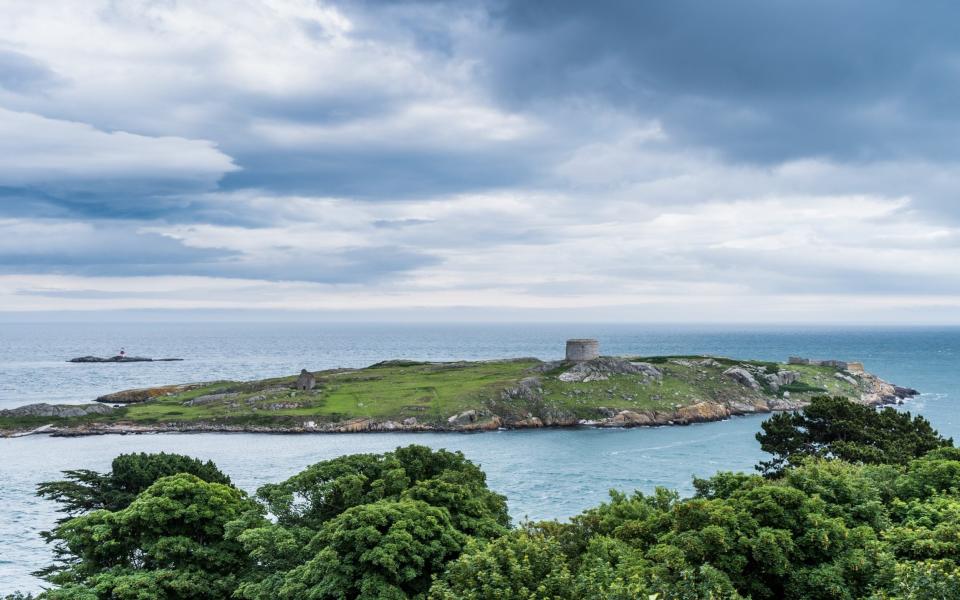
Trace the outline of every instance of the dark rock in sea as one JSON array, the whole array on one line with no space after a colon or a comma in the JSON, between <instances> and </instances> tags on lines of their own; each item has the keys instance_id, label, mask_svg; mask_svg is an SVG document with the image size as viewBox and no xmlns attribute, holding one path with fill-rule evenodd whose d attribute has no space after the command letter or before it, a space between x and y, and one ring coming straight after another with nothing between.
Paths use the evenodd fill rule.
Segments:
<instances>
[{"instance_id":1,"label":"dark rock in sea","mask_svg":"<svg viewBox=\"0 0 960 600\"><path fill-rule=\"evenodd\" d=\"M916 396L920 394L918 390L908 387L904 387L893 385L896 395L900 398L908 398Z\"/></svg>"},{"instance_id":2,"label":"dark rock in sea","mask_svg":"<svg viewBox=\"0 0 960 600\"><path fill-rule=\"evenodd\" d=\"M117 363L140 362L165 362L182 361L182 358L166 358L156 359L144 357L124 356L103 357L89 356L84 356L71 359L67 362L76 363Z\"/></svg>"}]
</instances>

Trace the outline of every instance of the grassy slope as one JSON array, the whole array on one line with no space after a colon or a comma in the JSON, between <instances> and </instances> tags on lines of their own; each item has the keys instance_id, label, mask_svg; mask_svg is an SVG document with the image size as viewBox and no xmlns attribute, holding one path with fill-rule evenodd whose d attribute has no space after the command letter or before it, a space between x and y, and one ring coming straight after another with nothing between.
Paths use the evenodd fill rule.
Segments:
<instances>
[{"instance_id":1,"label":"grassy slope","mask_svg":"<svg viewBox=\"0 0 960 600\"><path fill-rule=\"evenodd\" d=\"M541 363L535 360L452 363L389 363L356 370L339 370L316 372L317 388L309 393L290 389L295 377L249 382L218 382L181 394L161 397L115 411L112 415L58 420L44 417L0 418L0 429L22 429L54 422L58 425L121 422L147 424L198 421L234 424L297 426L305 421L334 422L357 418L399 421L412 416L422 423L444 423L447 417L471 409L506 408L517 415L547 409L575 414L581 418L596 418L598 407L665 411L703 401L748 400L774 395L768 390L755 393L721 375L728 366L750 362L716 358L719 364L703 366L697 362L704 357L637 357L656 365L664 374L662 381L647 381L636 375L612 375L608 380L579 383L560 382L555 376L562 370L540 375L544 399L535 406L526 406L526 401L513 400L505 407L500 393L531 374L530 369ZM822 389L833 395L859 396L856 387L835 377L836 370L831 367L782 365L754 362L772 369L788 369L802 373L800 383L790 391L794 397L810 396ZM213 394L226 395L195 406L187 406L185 402Z\"/></svg>"}]
</instances>

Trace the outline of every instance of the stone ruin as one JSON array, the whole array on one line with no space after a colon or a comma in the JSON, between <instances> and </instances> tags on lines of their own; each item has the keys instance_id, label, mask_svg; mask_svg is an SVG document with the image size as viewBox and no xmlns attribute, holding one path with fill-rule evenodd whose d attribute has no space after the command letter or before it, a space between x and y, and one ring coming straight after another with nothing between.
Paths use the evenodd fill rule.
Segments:
<instances>
[{"instance_id":1,"label":"stone ruin","mask_svg":"<svg viewBox=\"0 0 960 600\"><path fill-rule=\"evenodd\" d=\"M788 364L801 365L827 366L837 368L855 374L865 374L865 369L863 363L859 361L820 360L797 357L789 357Z\"/></svg>"},{"instance_id":2,"label":"stone ruin","mask_svg":"<svg viewBox=\"0 0 960 600\"><path fill-rule=\"evenodd\" d=\"M585 362L599 358L599 342L594 339L571 339L566 341L566 360L573 362Z\"/></svg>"},{"instance_id":3,"label":"stone ruin","mask_svg":"<svg viewBox=\"0 0 960 600\"><path fill-rule=\"evenodd\" d=\"M295 389L305 391L309 391L315 388L316 383L314 375L305 369L302 369L295 383Z\"/></svg>"},{"instance_id":4,"label":"stone ruin","mask_svg":"<svg viewBox=\"0 0 960 600\"><path fill-rule=\"evenodd\" d=\"M820 360L791 356L788 360L788 364L797 365L804 365L825 366L837 368L843 370L848 370L851 365L858 366L861 372L863 371L863 364L858 362L853 363L849 363L845 361L837 360Z\"/></svg>"}]
</instances>

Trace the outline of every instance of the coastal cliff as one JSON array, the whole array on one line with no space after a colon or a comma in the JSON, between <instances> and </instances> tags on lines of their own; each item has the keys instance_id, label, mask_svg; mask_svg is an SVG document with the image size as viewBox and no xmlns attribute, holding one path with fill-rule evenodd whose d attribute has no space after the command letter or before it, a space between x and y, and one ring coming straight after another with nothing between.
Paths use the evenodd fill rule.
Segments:
<instances>
[{"instance_id":1,"label":"coastal cliff","mask_svg":"<svg viewBox=\"0 0 960 600\"><path fill-rule=\"evenodd\" d=\"M261 381L196 383L122 391L97 398L99 404L78 406L36 405L0 412L0 433L17 436L34 431L59 435L159 432L288 432L471 431L573 426L618 427L677 425L726 419L730 416L799 409L817 395L845 396L854 402L869 405L895 403L918 393L913 389L899 387L841 361L777 363L704 356L659 356L651 357L600 357L583 361L543 361L532 358L471 362L386 361L361 369L335 369Z\"/></svg>"}]
</instances>

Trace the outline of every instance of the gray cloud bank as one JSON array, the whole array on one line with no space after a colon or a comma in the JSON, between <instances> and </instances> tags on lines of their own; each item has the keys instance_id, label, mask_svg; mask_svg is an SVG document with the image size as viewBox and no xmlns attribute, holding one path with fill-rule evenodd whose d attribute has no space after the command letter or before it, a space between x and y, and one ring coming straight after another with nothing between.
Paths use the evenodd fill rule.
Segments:
<instances>
[{"instance_id":1,"label":"gray cloud bank","mask_svg":"<svg viewBox=\"0 0 960 600\"><path fill-rule=\"evenodd\" d=\"M230 307L231 281L260 282L248 298L269 308L379 310L462 306L545 310L668 305L683 297L718 305L758 306L776 297L786 312L811 318L835 296L871 299L882 318L936 305L937 315L952 314L960 292L959 205L960 41L954 32L960 9L950 2L621 2L404 2L284 0L132 3L0 0L0 253L0 310L85 308L82 298L109 300L118 308L168 307L172 293L184 308ZM163 293L140 283L150 278L175 278Z\"/></svg>"}]
</instances>

